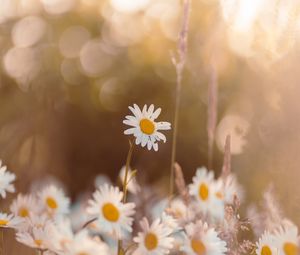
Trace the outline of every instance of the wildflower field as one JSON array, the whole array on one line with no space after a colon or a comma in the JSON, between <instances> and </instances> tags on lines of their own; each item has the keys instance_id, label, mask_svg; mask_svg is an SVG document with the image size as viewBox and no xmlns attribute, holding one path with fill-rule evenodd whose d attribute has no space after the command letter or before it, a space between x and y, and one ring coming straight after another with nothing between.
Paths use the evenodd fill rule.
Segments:
<instances>
[{"instance_id":1,"label":"wildflower field","mask_svg":"<svg viewBox=\"0 0 300 255\"><path fill-rule=\"evenodd\" d=\"M0 0L0 255L237 255L300 255L300 188L299 184L300 118L300 76L298 70L300 63L300 2L296 0Z\"/></svg>"}]
</instances>

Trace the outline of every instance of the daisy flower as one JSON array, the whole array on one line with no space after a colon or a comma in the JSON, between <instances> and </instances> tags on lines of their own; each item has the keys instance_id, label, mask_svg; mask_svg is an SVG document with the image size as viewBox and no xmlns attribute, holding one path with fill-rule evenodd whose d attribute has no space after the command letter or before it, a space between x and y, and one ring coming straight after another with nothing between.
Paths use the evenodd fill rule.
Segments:
<instances>
[{"instance_id":1,"label":"daisy flower","mask_svg":"<svg viewBox=\"0 0 300 255\"><path fill-rule=\"evenodd\" d=\"M134 194L136 194L140 191L141 187L140 186L137 182L136 178L134 177L133 176L130 180L130 176L132 175L132 172L130 168L128 172L128 177L127 181L129 181L127 187L128 191ZM119 176L121 183L125 182L124 181L125 176L126 166L123 166L120 171Z\"/></svg>"},{"instance_id":2,"label":"daisy flower","mask_svg":"<svg viewBox=\"0 0 300 255\"><path fill-rule=\"evenodd\" d=\"M122 203L123 192L119 191L118 187L109 186L107 185L100 186L98 190L93 194L93 199L89 201L89 205L87 209L88 214L98 219L98 223L101 227L102 231L116 236L119 238L123 236L127 232L132 232L132 227L133 219L132 217L135 212L135 204L131 203Z\"/></svg>"},{"instance_id":3,"label":"daisy flower","mask_svg":"<svg viewBox=\"0 0 300 255\"><path fill-rule=\"evenodd\" d=\"M37 205L37 201L34 199L36 198L31 195L25 195L19 194L16 199L14 199L10 207L10 211L15 215L24 218L29 217L30 213L34 214L38 213L40 210L40 209Z\"/></svg>"},{"instance_id":4,"label":"daisy flower","mask_svg":"<svg viewBox=\"0 0 300 255\"><path fill-rule=\"evenodd\" d=\"M40 199L43 206L47 212L51 215L63 214L67 214L69 211L69 206L70 202L69 198L67 198L62 190L52 185L50 185L42 190L39 195L39 199Z\"/></svg>"},{"instance_id":5,"label":"daisy flower","mask_svg":"<svg viewBox=\"0 0 300 255\"><path fill-rule=\"evenodd\" d=\"M168 254L172 248L174 239L170 237L171 231L169 227L167 227L160 222L160 219L156 219L150 226L149 224L148 219L144 218L140 221L140 225L143 231L138 233L138 236L133 239L138 246L136 250L131 255L159 255Z\"/></svg>"},{"instance_id":6,"label":"daisy flower","mask_svg":"<svg viewBox=\"0 0 300 255\"><path fill-rule=\"evenodd\" d=\"M224 200L218 184L214 179L214 173L211 171L209 171L204 167L197 169L196 174L193 178L193 183L189 185L189 192L192 197L194 197L197 202L195 205L195 209L197 209L201 212L205 214L209 213L213 217L221 220L224 216Z\"/></svg>"},{"instance_id":7,"label":"daisy flower","mask_svg":"<svg viewBox=\"0 0 300 255\"><path fill-rule=\"evenodd\" d=\"M202 221L198 221L195 223L191 223L186 226L185 229L184 241L181 249L185 254L190 255L224 255L227 251L226 242L222 240L218 237L218 232L213 228L209 228L207 223L202 223Z\"/></svg>"},{"instance_id":8,"label":"daisy flower","mask_svg":"<svg viewBox=\"0 0 300 255\"><path fill-rule=\"evenodd\" d=\"M12 214L0 213L0 228L18 228L23 222L23 220L19 217Z\"/></svg>"},{"instance_id":9,"label":"daisy flower","mask_svg":"<svg viewBox=\"0 0 300 255\"><path fill-rule=\"evenodd\" d=\"M185 219L187 218L188 210L188 209L184 202L180 199L178 198L176 198L172 200L170 204L169 210L172 214L177 220Z\"/></svg>"},{"instance_id":10,"label":"daisy flower","mask_svg":"<svg viewBox=\"0 0 300 255\"><path fill-rule=\"evenodd\" d=\"M154 111L154 106L152 103L147 110L147 105L144 105L142 111L135 103L132 108L130 105L129 108L134 115L127 115L123 121L123 123L132 127L124 131L124 134L128 135L132 135L136 138L135 142L138 146L139 143L144 148L147 144L148 151L152 148L156 151L158 151L158 146L157 141L161 141L166 142L166 136L158 131L163 130L170 130L172 125L168 122L155 122L155 119L160 115L161 109L160 107Z\"/></svg>"},{"instance_id":11,"label":"daisy flower","mask_svg":"<svg viewBox=\"0 0 300 255\"><path fill-rule=\"evenodd\" d=\"M275 240L276 242L274 235L270 234L269 232L265 231L259 240L256 244L256 254L259 255L278 255L277 248L276 250L275 244Z\"/></svg>"},{"instance_id":12,"label":"daisy flower","mask_svg":"<svg viewBox=\"0 0 300 255\"><path fill-rule=\"evenodd\" d=\"M48 233L48 230L43 228L33 228L32 231L28 232L20 232L16 233L16 240L21 243L32 248L43 250L49 249L48 248L48 243L50 240Z\"/></svg>"},{"instance_id":13,"label":"daisy flower","mask_svg":"<svg viewBox=\"0 0 300 255\"><path fill-rule=\"evenodd\" d=\"M278 249L278 255L295 255L299 254L300 250L299 241L298 230L297 226L291 224L287 225L286 223L286 225L279 228L275 231L274 232L276 246Z\"/></svg>"},{"instance_id":14,"label":"daisy flower","mask_svg":"<svg viewBox=\"0 0 300 255\"><path fill-rule=\"evenodd\" d=\"M16 178L15 174L12 173L8 171L6 166L2 165L2 161L0 159L0 194L2 198L6 198L6 192L14 193L15 192L15 188L13 184L12 183Z\"/></svg>"}]
</instances>

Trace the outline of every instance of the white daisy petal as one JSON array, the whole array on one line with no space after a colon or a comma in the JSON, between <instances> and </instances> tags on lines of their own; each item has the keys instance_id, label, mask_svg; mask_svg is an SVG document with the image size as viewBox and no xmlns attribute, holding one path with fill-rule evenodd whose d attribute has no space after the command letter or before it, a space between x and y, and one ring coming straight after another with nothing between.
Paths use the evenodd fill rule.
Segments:
<instances>
[{"instance_id":1,"label":"white daisy petal","mask_svg":"<svg viewBox=\"0 0 300 255\"><path fill-rule=\"evenodd\" d=\"M143 135L142 137L142 141L141 146L144 147L145 147L148 141L149 140L147 135Z\"/></svg>"},{"instance_id":2,"label":"white daisy petal","mask_svg":"<svg viewBox=\"0 0 300 255\"><path fill-rule=\"evenodd\" d=\"M155 105L151 104L148 109L148 116L151 116L153 113L154 110L154 106Z\"/></svg>"},{"instance_id":3,"label":"white daisy petal","mask_svg":"<svg viewBox=\"0 0 300 255\"><path fill-rule=\"evenodd\" d=\"M156 140L162 140L165 144L166 140L166 136L160 132L156 132L156 136L158 139Z\"/></svg>"},{"instance_id":4,"label":"white daisy petal","mask_svg":"<svg viewBox=\"0 0 300 255\"><path fill-rule=\"evenodd\" d=\"M142 110L142 115L145 116L147 115L147 105L144 105L143 109Z\"/></svg>"},{"instance_id":5,"label":"white daisy petal","mask_svg":"<svg viewBox=\"0 0 300 255\"><path fill-rule=\"evenodd\" d=\"M0 193L2 198L6 198L6 192L14 193L15 191L14 185L12 183L16 178L15 174L11 173L12 172L7 171L7 167L5 166L1 166L2 162L1 160L0 163Z\"/></svg>"},{"instance_id":6,"label":"white daisy petal","mask_svg":"<svg viewBox=\"0 0 300 255\"><path fill-rule=\"evenodd\" d=\"M134 128L130 128L124 131L125 136L126 135L129 135L134 134L134 133L136 129L135 126Z\"/></svg>"},{"instance_id":7,"label":"white daisy petal","mask_svg":"<svg viewBox=\"0 0 300 255\"><path fill-rule=\"evenodd\" d=\"M159 116L161 112L161 108L157 108L159 109L156 109L152 115L151 119L154 120Z\"/></svg>"},{"instance_id":8,"label":"white daisy petal","mask_svg":"<svg viewBox=\"0 0 300 255\"><path fill-rule=\"evenodd\" d=\"M158 122L157 124L157 128L161 130L170 130L171 128L171 124L168 122Z\"/></svg>"}]
</instances>

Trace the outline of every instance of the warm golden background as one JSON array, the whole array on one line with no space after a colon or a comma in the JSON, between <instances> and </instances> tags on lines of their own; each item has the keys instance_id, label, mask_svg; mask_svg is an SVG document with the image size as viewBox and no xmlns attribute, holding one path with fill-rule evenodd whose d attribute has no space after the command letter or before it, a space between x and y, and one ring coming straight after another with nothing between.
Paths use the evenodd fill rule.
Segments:
<instances>
[{"instance_id":1,"label":"warm golden background","mask_svg":"<svg viewBox=\"0 0 300 255\"><path fill-rule=\"evenodd\" d=\"M128 148L128 138L123 135L124 126L121 121L129 111L127 106L136 103L141 105L153 103L163 109L161 119L173 122L176 73L170 59L170 52L176 50L176 42L182 15L182 8L180 0L0 0L0 157L18 177L17 186L18 191L27 192L34 182L53 177L64 183L73 200L82 191L94 189L94 179L99 174L108 174L114 181L125 160ZM300 53L299 49L300 5L297 0L198 0L192 2L187 60L181 97L177 160L183 168L188 181L198 166L207 165L207 91L211 76L211 64L216 68L218 75L218 121L213 166L218 174L222 164L222 152L225 136L231 132L232 138L233 168L245 188L247 203L258 203L264 191L272 181L284 211L294 220L300 224L299 152L300 148ZM160 145L158 154L138 147L134 152L133 167L139 169L138 178L142 181L163 184L167 188L171 150L171 132L167 134L168 142ZM8 200L2 207L7 208Z\"/></svg>"}]
</instances>

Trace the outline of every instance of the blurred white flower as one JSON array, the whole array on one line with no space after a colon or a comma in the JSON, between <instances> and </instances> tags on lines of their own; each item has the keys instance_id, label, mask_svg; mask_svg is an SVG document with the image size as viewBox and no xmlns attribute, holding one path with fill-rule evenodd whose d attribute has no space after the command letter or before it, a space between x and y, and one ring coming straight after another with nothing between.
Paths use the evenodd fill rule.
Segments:
<instances>
[{"instance_id":1,"label":"blurred white flower","mask_svg":"<svg viewBox=\"0 0 300 255\"><path fill-rule=\"evenodd\" d=\"M264 233L256 244L256 254L259 255L269 255L267 254L274 255L278 255L277 248L276 250L275 244L275 240L274 235L273 235L266 231Z\"/></svg>"},{"instance_id":2,"label":"blurred white flower","mask_svg":"<svg viewBox=\"0 0 300 255\"><path fill-rule=\"evenodd\" d=\"M49 233L48 229L50 225L47 225L43 228L34 227L29 231L24 231L16 233L16 240L30 247L38 249L44 250L48 248L48 243L51 241L49 237Z\"/></svg>"},{"instance_id":3,"label":"blurred white flower","mask_svg":"<svg viewBox=\"0 0 300 255\"><path fill-rule=\"evenodd\" d=\"M170 228L161 223L160 219L156 219L150 226L149 224L148 219L144 218L140 221L140 225L142 229L142 232L139 232L137 237L134 238L134 242L138 245L137 249L131 255L159 255L168 254L173 245L174 238L170 237L171 232Z\"/></svg>"},{"instance_id":4,"label":"blurred white flower","mask_svg":"<svg viewBox=\"0 0 300 255\"><path fill-rule=\"evenodd\" d=\"M12 214L0 213L0 228L18 228L19 225L22 224L23 220L19 217Z\"/></svg>"},{"instance_id":5,"label":"blurred white flower","mask_svg":"<svg viewBox=\"0 0 300 255\"><path fill-rule=\"evenodd\" d=\"M208 227L207 223L203 223L202 221L197 221L196 223L192 223L188 224L185 228L185 234L183 246L182 245L181 250L187 255L203 254L208 255L224 255L227 251L226 242L222 240L218 237L219 233L213 228Z\"/></svg>"},{"instance_id":6,"label":"blurred white flower","mask_svg":"<svg viewBox=\"0 0 300 255\"><path fill-rule=\"evenodd\" d=\"M134 176L132 178L132 170L130 169L129 168L127 181L129 181L127 185L127 187L128 191L134 194L137 194L141 189L141 188L136 179ZM126 166L123 166L120 171L119 176L119 180L120 178L121 183L123 183L125 176Z\"/></svg>"},{"instance_id":7,"label":"blurred white flower","mask_svg":"<svg viewBox=\"0 0 300 255\"><path fill-rule=\"evenodd\" d=\"M69 206L70 202L69 198L67 198L62 190L52 185L45 187L40 193L39 196L41 203L49 215L54 216L60 214L67 214L69 211Z\"/></svg>"},{"instance_id":8,"label":"blurred white flower","mask_svg":"<svg viewBox=\"0 0 300 255\"><path fill-rule=\"evenodd\" d=\"M171 201L169 210L171 211L173 216L177 219L187 219L188 209L184 202L179 198L176 198Z\"/></svg>"},{"instance_id":9,"label":"blurred white flower","mask_svg":"<svg viewBox=\"0 0 300 255\"><path fill-rule=\"evenodd\" d=\"M286 225L279 227L275 232L274 230L275 245L278 249L278 255L294 255L299 254L300 250L298 230L297 226L290 224L289 225L285 224Z\"/></svg>"},{"instance_id":10,"label":"blurred white flower","mask_svg":"<svg viewBox=\"0 0 300 255\"><path fill-rule=\"evenodd\" d=\"M234 154L240 154L243 152L244 148L247 143L246 136L248 132L250 126L248 121L237 115L226 115L220 122L217 128L216 133L216 142L218 147L220 151L224 151L225 142L228 135L230 135L231 139L231 153Z\"/></svg>"},{"instance_id":11,"label":"blurred white flower","mask_svg":"<svg viewBox=\"0 0 300 255\"><path fill-rule=\"evenodd\" d=\"M143 147L147 146L148 150L151 150L152 146L155 151L158 151L158 146L157 141L161 141L166 142L166 138L164 134L158 131L161 130L170 130L172 125L168 122L155 122L155 119L160 115L161 107L154 111L154 106L152 103L147 110L147 105L144 105L142 111L135 103L132 108L130 105L129 108L134 116L127 115L123 121L123 123L132 127L124 131L124 134L128 135L132 135L136 138L135 142L138 146L139 143Z\"/></svg>"},{"instance_id":12,"label":"blurred white flower","mask_svg":"<svg viewBox=\"0 0 300 255\"><path fill-rule=\"evenodd\" d=\"M6 192L14 193L15 192L15 188L13 184L12 183L16 178L15 174L12 173L8 171L6 166L2 165L2 161L0 159L0 194L2 198L6 198Z\"/></svg>"},{"instance_id":13,"label":"blurred white flower","mask_svg":"<svg viewBox=\"0 0 300 255\"><path fill-rule=\"evenodd\" d=\"M219 197L218 194L219 191L217 182L214 179L214 172L208 170L204 167L197 169L196 174L193 178L193 183L189 185L189 191L190 195L194 197L196 201L195 209L197 209L205 215L211 216L217 219L223 219L225 211L224 210L224 200Z\"/></svg>"},{"instance_id":14,"label":"blurred white flower","mask_svg":"<svg viewBox=\"0 0 300 255\"><path fill-rule=\"evenodd\" d=\"M118 187L109 186L107 185L100 186L99 190L95 191L93 195L93 199L89 200L89 205L87 209L88 214L92 216L97 218L97 222L100 226L102 231L113 235L119 238L123 236L127 232L132 232L132 227L133 219L132 217L135 212L135 204L131 203L122 203L123 193L124 192L120 192Z\"/></svg>"},{"instance_id":15,"label":"blurred white flower","mask_svg":"<svg viewBox=\"0 0 300 255\"><path fill-rule=\"evenodd\" d=\"M18 216L24 218L29 217L31 213L32 214L36 214L40 212L41 208L38 204L36 198L32 195L31 194L27 195L18 194L17 198L13 200L13 201L10 207L10 211L16 216Z\"/></svg>"}]
</instances>

